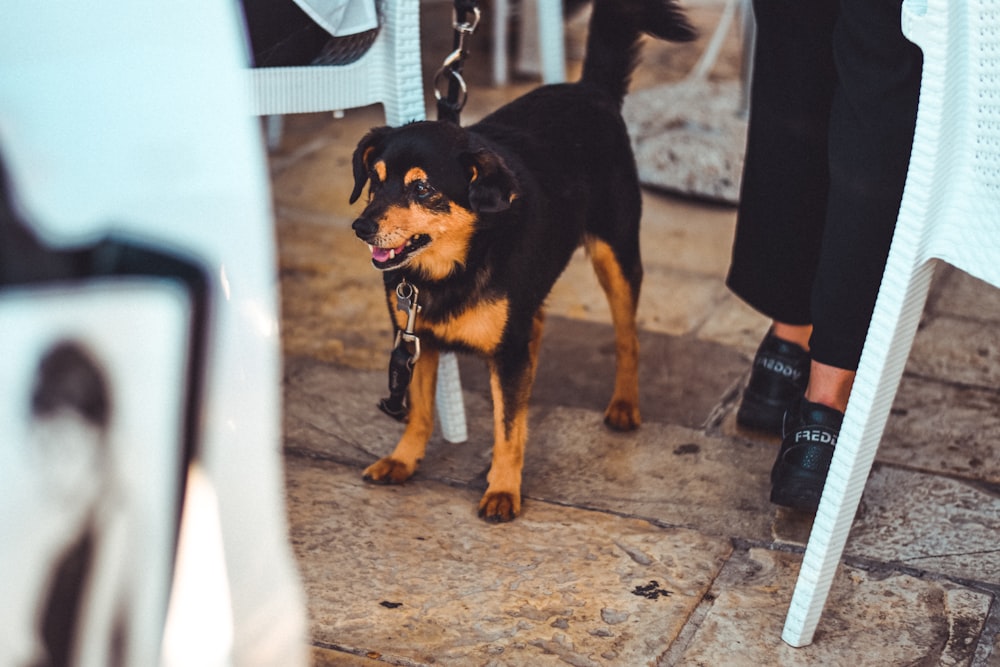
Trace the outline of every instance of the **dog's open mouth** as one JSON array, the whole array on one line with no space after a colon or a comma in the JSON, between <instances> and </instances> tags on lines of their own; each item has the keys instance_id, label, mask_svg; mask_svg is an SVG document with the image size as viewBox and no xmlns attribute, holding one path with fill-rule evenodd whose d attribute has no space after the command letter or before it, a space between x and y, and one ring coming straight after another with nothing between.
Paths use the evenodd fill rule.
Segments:
<instances>
[{"instance_id":1,"label":"dog's open mouth","mask_svg":"<svg viewBox=\"0 0 1000 667\"><path fill-rule=\"evenodd\" d=\"M372 261L375 268L381 270L390 270L406 264L415 254L429 243L431 239L427 234L418 234L411 237L403 244L394 248L385 248L368 244L372 254Z\"/></svg>"}]
</instances>

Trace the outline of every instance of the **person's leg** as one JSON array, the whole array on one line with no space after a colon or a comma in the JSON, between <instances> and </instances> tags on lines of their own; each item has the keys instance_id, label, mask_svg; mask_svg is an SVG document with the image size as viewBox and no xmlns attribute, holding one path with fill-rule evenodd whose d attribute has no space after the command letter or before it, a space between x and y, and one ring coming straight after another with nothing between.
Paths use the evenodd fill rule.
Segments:
<instances>
[{"instance_id":1,"label":"person's leg","mask_svg":"<svg viewBox=\"0 0 1000 667\"><path fill-rule=\"evenodd\" d=\"M836 80L831 41L838 0L754 0L757 32L746 152L731 263L726 283L733 292L755 309L776 321L796 325L811 324L810 300L827 206L829 112Z\"/></svg>"},{"instance_id":2,"label":"person's leg","mask_svg":"<svg viewBox=\"0 0 1000 667\"><path fill-rule=\"evenodd\" d=\"M808 401L829 407L842 413L846 411L847 404L856 374L856 371L842 369L812 360L810 368L810 379L806 388L804 396Z\"/></svg>"},{"instance_id":3,"label":"person's leg","mask_svg":"<svg viewBox=\"0 0 1000 667\"><path fill-rule=\"evenodd\" d=\"M811 301L814 328L810 345L813 359L829 366L850 371L857 368L884 269L898 213L910 157L919 93L922 59L921 51L902 35L900 20L902 0L842 0L842 13L834 33L834 53L839 82L831 111L830 136L830 189L824 234Z\"/></svg>"},{"instance_id":4,"label":"person's leg","mask_svg":"<svg viewBox=\"0 0 1000 667\"><path fill-rule=\"evenodd\" d=\"M772 473L772 502L813 512L818 505L851 390L883 272L902 195L914 132L922 61L920 51L903 37L900 24L901 0L843 0L832 43L839 78L830 118L830 191L826 221L812 297L811 375L802 401L786 415L784 440Z\"/></svg>"},{"instance_id":5,"label":"person's leg","mask_svg":"<svg viewBox=\"0 0 1000 667\"><path fill-rule=\"evenodd\" d=\"M790 404L802 395L809 372L808 338L811 330L811 288L817 263L828 188L827 147L829 112L835 80L831 38L837 11L837 0L755 0L754 7L757 29L747 147L732 259L726 285L751 306L774 320L774 325L758 348L737 416L739 425L780 435L783 416Z\"/></svg>"},{"instance_id":6,"label":"person's leg","mask_svg":"<svg viewBox=\"0 0 1000 667\"><path fill-rule=\"evenodd\" d=\"M781 339L795 344L807 351L809 350L809 342L812 331L812 325L794 325L776 321L772 321L772 331L773 335Z\"/></svg>"},{"instance_id":7,"label":"person's leg","mask_svg":"<svg viewBox=\"0 0 1000 667\"><path fill-rule=\"evenodd\" d=\"M772 503L814 512L818 505L845 412L892 237L909 160L919 91L921 52L903 37L900 25L901 0L841 0L841 12L832 40L838 80L830 117L830 189L825 226L811 299L813 331L808 345L812 359L809 381L802 400L786 414L782 447L772 470Z\"/></svg>"}]
</instances>

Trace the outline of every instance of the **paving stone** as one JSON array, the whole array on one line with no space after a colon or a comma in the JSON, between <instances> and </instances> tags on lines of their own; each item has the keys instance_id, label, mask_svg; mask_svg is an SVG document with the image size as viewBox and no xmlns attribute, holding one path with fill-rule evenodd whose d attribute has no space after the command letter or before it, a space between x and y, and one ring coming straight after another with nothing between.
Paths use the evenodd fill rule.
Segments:
<instances>
[{"instance_id":1,"label":"paving stone","mask_svg":"<svg viewBox=\"0 0 1000 667\"><path fill-rule=\"evenodd\" d=\"M949 315L982 322L1000 323L1000 289L969 275L947 264L939 264L936 270L927 307L928 312L938 315Z\"/></svg>"},{"instance_id":2,"label":"paving stone","mask_svg":"<svg viewBox=\"0 0 1000 667\"><path fill-rule=\"evenodd\" d=\"M300 358L288 360L285 374L284 413L284 441L286 447L353 466L359 480L365 467L392 452L405 427L377 409L378 400L387 395L387 373L355 370L317 362L311 359ZM492 439L492 408L487 399L466 392L466 407L470 442L456 444L444 441L438 430L430 439L426 455L416 474L416 480L426 477L465 484L479 477L489 468Z\"/></svg>"},{"instance_id":3,"label":"paving stone","mask_svg":"<svg viewBox=\"0 0 1000 667\"><path fill-rule=\"evenodd\" d=\"M739 81L711 82L695 78L635 92L627 96L623 109L623 115L631 136L641 182L646 185L726 203L738 203L746 132L746 118L738 113L742 89Z\"/></svg>"},{"instance_id":4,"label":"paving stone","mask_svg":"<svg viewBox=\"0 0 1000 667\"><path fill-rule=\"evenodd\" d=\"M637 315L637 323L642 330L679 336L692 333L703 324L716 305L725 298L728 290L718 278L693 275L671 270L663 270L655 266L647 269Z\"/></svg>"},{"instance_id":5,"label":"paving stone","mask_svg":"<svg viewBox=\"0 0 1000 667\"><path fill-rule=\"evenodd\" d=\"M681 655L671 654L673 661L660 663L682 666L751 665L851 665L855 667L894 665L969 665L990 605L990 595L946 581L925 580L897 573L871 572L845 567L838 572L812 645L794 649L779 639L801 559L799 555L754 548L733 554L706 599L707 612Z\"/></svg>"},{"instance_id":6,"label":"paving stone","mask_svg":"<svg viewBox=\"0 0 1000 667\"><path fill-rule=\"evenodd\" d=\"M965 477L1000 485L1000 392L960 386L905 376L896 397L877 456L877 460L927 472Z\"/></svg>"},{"instance_id":7,"label":"paving stone","mask_svg":"<svg viewBox=\"0 0 1000 667\"><path fill-rule=\"evenodd\" d=\"M370 256L351 231L349 219L328 217L321 214L286 213L278 221L280 264L283 350L287 356L308 355L321 360L367 369L385 368L393 337L380 274L371 267Z\"/></svg>"},{"instance_id":8,"label":"paving stone","mask_svg":"<svg viewBox=\"0 0 1000 667\"><path fill-rule=\"evenodd\" d=\"M926 319L915 339L906 369L910 373L941 380L992 389L1000 389L1000 340L995 325L947 317L937 317Z\"/></svg>"},{"instance_id":9,"label":"paving stone","mask_svg":"<svg viewBox=\"0 0 1000 667\"><path fill-rule=\"evenodd\" d=\"M667 649L711 584L732 548L726 539L708 537L689 530L657 528L647 522L537 502L512 524L488 525L475 516L476 493L428 481L393 487L365 485L350 468L292 457L286 462L292 539L307 590L313 640L320 645L358 655L377 654L382 661L397 664L474 665L649 665Z\"/></svg>"},{"instance_id":10,"label":"paving stone","mask_svg":"<svg viewBox=\"0 0 1000 667\"><path fill-rule=\"evenodd\" d=\"M689 200L652 191L644 191L641 230L642 258L645 267L659 267L696 276L712 277L721 283L729 268L736 218L734 207L714 205L707 203L700 206L692 206Z\"/></svg>"},{"instance_id":11,"label":"paving stone","mask_svg":"<svg viewBox=\"0 0 1000 667\"><path fill-rule=\"evenodd\" d=\"M1000 667L1000 609L994 604L981 636L978 648L972 664L977 666L992 667Z\"/></svg>"},{"instance_id":12,"label":"paving stone","mask_svg":"<svg viewBox=\"0 0 1000 667\"><path fill-rule=\"evenodd\" d=\"M847 546L846 553L966 580L977 581L992 585L1000 584L1000 496L995 487L980 487L972 483L943 476L925 474L878 465L869 478Z\"/></svg>"},{"instance_id":13,"label":"paving stone","mask_svg":"<svg viewBox=\"0 0 1000 667\"><path fill-rule=\"evenodd\" d=\"M732 293L727 292L708 314L703 324L696 332L697 338L736 349L743 353L746 358L745 369L748 375L756 351L770 326L771 321L744 303Z\"/></svg>"},{"instance_id":14,"label":"paving stone","mask_svg":"<svg viewBox=\"0 0 1000 667\"><path fill-rule=\"evenodd\" d=\"M774 451L771 445L706 436L703 432L672 425L646 423L636 433L614 433L603 427L600 413L556 407L546 412L534 425L524 476L524 492L532 498L644 517L673 526L696 527L707 534L769 541L773 510L768 501L769 473Z\"/></svg>"},{"instance_id":15,"label":"paving stone","mask_svg":"<svg viewBox=\"0 0 1000 667\"><path fill-rule=\"evenodd\" d=\"M994 487L979 487L975 483L876 464L869 478L844 551L844 557L858 557L894 568L904 568L994 586L1000 583L1000 499ZM773 525L774 541L804 547L808 540L813 518L811 514L777 508Z\"/></svg>"},{"instance_id":16,"label":"paving stone","mask_svg":"<svg viewBox=\"0 0 1000 667\"><path fill-rule=\"evenodd\" d=\"M717 304L725 298L727 290L718 278L670 269L647 261L637 314L638 325L642 330L675 335L684 335L699 327ZM546 300L545 312L549 316L557 316L592 322L611 323L610 309L588 259L581 248L575 255Z\"/></svg>"},{"instance_id":17,"label":"paving stone","mask_svg":"<svg viewBox=\"0 0 1000 667\"><path fill-rule=\"evenodd\" d=\"M746 370L747 360L739 353L723 346L689 337L679 338L640 330L640 405L646 422L670 422L692 427L702 427L714 413L720 399ZM531 400L532 406L555 405L585 408L602 415L612 394L614 371L614 334L611 325L550 316L546 321L536 379ZM481 361L471 357L461 357L463 388L486 395L488 391L488 376Z\"/></svg>"},{"instance_id":18,"label":"paving stone","mask_svg":"<svg viewBox=\"0 0 1000 667\"><path fill-rule=\"evenodd\" d=\"M988 667L1000 667L1000 633L997 633L994 637L992 647L988 650L988 654L986 656L987 651L983 651L984 655L984 664Z\"/></svg>"},{"instance_id":19,"label":"paving stone","mask_svg":"<svg viewBox=\"0 0 1000 667\"><path fill-rule=\"evenodd\" d=\"M359 656L341 651L313 647L311 657L311 667L379 667L381 663L377 660L378 654L374 653L371 655Z\"/></svg>"},{"instance_id":20,"label":"paving stone","mask_svg":"<svg viewBox=\"0 0 1000 667\"><path fill-rule=\"evenodd\" d=\"M773 443L711 438L700 431L648 421L636 433L615 433L603 426L601 409L575 409L547 404L531 408L524 483L527 496L626 513L677 525L692 526L704 521L710 534L769 539L772 509L767 502L767 477L774 454ZM383 374L342 368L305 359L289 363L285 384L285 446L354 466L358 477L364 467L392 450L404 428L375 409L376 400L386 392ZM472 389L465 392L470 441L459 444L445 443L436 432L414 480L431 479L463 484L477 483L490 465L492 437L491 404L488 397ZM585 466L570 464L576 461L587 461ZM467 385L470 374L462 372Z\"/></svg>"}]
</instances>

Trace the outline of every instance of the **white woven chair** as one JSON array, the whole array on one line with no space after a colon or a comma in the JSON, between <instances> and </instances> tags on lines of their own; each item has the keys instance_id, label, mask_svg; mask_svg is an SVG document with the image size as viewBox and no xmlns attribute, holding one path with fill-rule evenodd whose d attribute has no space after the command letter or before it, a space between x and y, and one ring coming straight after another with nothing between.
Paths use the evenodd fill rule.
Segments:
<instances>
[{"instance_id":1,"label":"white woven chair","mask_svg":"<svg viewBox=\"0 0 1000 667\"><path fill-rule=\"evenodd\" d=\"M811 643L839 562L907 360L927 296L934 265L939 259L1000 288L1000 4L989 0L904 0L903 33L923 50L924 62L917 123L909 171L890 253L844 422L781 637L796 648Z\"/></svg>"},{"instance_id":2,"label":"white woven chair","mask_svg":"<svg viewBox=\"0 0 1000 667\"><path fill-rule=\"evenodd\" d=\"M387 125L397 126L413 120L424 120L425 110L421 66L419 23L419 0L379 0L380 33L364 56L351 64L334 66L265 67L248 70L253 99L251 114L264 116L344 110L379 103L384 107Z\"/></svg>"},{"instance_id":3,"label":"white woven chair","mask_svg":"<svg viewBox=\"0 0 1000 667\"><path fill-rule=\"evenodd\" d=\"M376 39L364 56L351 64L247 69L251 91L251 114L270 116L269 144L280 134L280 116L284 114L344 110L378 103L383 106L387 124L394 126L426 118L421 67L419 16L419 0L379 0L380 30ZM466 420L457 360L454 354L447 353L440 356L436 400L438 417L444 438L452 443L467 440Z\"/></svg>"}]
</instances>

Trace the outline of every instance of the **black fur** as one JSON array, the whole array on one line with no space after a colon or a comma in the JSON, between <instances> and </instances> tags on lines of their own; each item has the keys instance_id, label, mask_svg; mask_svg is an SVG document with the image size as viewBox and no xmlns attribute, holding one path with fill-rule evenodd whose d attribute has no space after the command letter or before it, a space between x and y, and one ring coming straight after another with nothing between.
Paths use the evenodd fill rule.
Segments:
<instances>
[{"instance_id":1,"label":"black fur","mask_svg":"<svg viewBox=\"0 0 1000 667\"><path fill-rule=\"evenodd\" d=\"M504 435L510 436L514 422L524 410L532 378L532 339L538 335L541 309L549 291L580 244L599 242L613 249L614 261L628 286L625 298L631 302L633 321L642 275L639 245L641 194L629 139L620 111L643 33L675 41L693 40L695 33L673 0L596 0L582 78L578 83L543 86L517 99L465 129L446 122L417 122L398 128L376 128L363 138L353 155L354 189L350 201L356 201L370 181L370 202L353 226L361 239L377 246L390 235L392 247L402 242L394 230L406 228L415 248L427 242L424 256L414 251L411 263L396 269L374 262L383 271L391 313L395 287L405 280L421 289L417 331L425 348L468 350L486 355L502 389ZM508 304L506 323L494 348L477 333L464 336L444 335L443 323L478 305L502 300ZM420 263L443 245L441 231L424 233L416 220L431 214L441 230L449 225L470 225L467 243L448 261ZM519 497L511 511L480 508L489 519L506 520L516 514ZM403 182L416 168L426 175L426 182ZM385 474L365 473L379 482ZM619 427L637 427L637 405L634 422Z\"/></svg>"}]
</instances>

